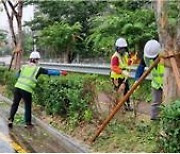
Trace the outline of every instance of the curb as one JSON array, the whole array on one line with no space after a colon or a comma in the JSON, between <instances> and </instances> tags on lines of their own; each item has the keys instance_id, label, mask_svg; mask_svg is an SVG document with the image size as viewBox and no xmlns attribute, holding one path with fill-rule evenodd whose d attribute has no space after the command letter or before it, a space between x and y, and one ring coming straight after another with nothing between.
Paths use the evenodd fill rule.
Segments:
<instances>
[{"instance_id":1,"label":"curb","mask_svg":"<svg viewBox=\"0 0 180 154\"><path fill-rule=\"evenodd\" d=\"M58 131L54 128L45 123L41 120L35 116L33 114L32 117L33 119L37 125L38 126L44 129L45 130L56 139L58 139L56 140L61 142L59 142L62 147L68 151L66 152L73 153L88 153L91 151L89 150L88 149L87 145L85 145L74 139L67 135L62 132ZM12 100L9 99L5 97L0 94L0 99L1 99L11 105L13 103ZM19 106L20 110L24 110L23 108Z\"/></svg>"}]
</instances>

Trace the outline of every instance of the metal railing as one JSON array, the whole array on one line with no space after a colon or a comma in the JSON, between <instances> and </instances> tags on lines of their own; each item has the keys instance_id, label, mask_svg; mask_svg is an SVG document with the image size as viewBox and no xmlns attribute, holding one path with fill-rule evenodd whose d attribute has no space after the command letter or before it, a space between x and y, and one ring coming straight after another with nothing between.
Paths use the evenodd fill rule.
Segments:
<instances>
[{"instance_id":1,"label":"metal railing","mask_svg":"<svg viewBox=\"0 0 180 154\"><path fill-rule=\"evenodd\" d=\"M69 72L86 73L93 74L106 75L110 75L110 65L108 64L80 64L74 63L70 64L60 63L44 62L41 62L39 63L41 67L52 69L65 70ZM130 71L130 76L131 78L135 78L135 74L137 67L138 66L130 66L126 69ZM6 66L8 65L1 61L0 62L0 66ZM148 76L146 79L150 80L151 78L151 76Z\"/></svg>"},{"instance_id":2,"label":"metal railing","mask_svg":"<svg viewBox=\"0 0 180 154\"><path fill-rule=\"evenodd\" d=\"M40 62L39 65L45 68L53 69L64 70L71 72L85 73L94 74L106 75L110 75L110 65L106 64L101 64L103 65L97 64L70 64L58 63L54 63ZM131 78L135 78L135 74L137 67L138 66L131 66L126 69L130 71L130 76ZM150 80L151 78L151 76L148 76L147 79Z\"/></svg>"},{"instance_id":3,"label":"metal railing","mask_svg":"<svg viewBox=\"0 0 180 154\"><path fill-rule=\"evenodd\" d=\"M0 60L0 66L5 66L6 65L5 62L1 62Z\"/></svg>"}]
</instances>

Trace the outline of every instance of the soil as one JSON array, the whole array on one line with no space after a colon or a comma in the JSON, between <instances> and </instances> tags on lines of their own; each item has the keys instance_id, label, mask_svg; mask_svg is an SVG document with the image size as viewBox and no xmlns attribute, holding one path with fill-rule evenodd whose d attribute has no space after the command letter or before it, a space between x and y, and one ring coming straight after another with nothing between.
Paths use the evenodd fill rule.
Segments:
<instances>
[{"instance_id":1,"label":"soil","mask_svg":"<svg viewBox=\"0 0 180 154\"><path fill-rule=\"evenodd\" d=\"M110 152L117 151L118 153L119 147L115 145L110 146L110 149L104 148L105 149L96 147L96 145L101 145L100 142L102 142L102 139L106 139L104 143L108 142L108 140L107 136L112 136L112 132L107 131L107 129L101 133L101 136L97 142L95 142L96 144L91 145L89 141L96 131L98 127L109 114L112 110L114 99L113 100L114 95L109 95L106 93L101 92L98 95L97 107L99 112L100 117L99 120L95 120L90 123L86 123L82 122L75 126L69 126L65 120L59 116L54 115L52 116L46 114L44 108L41 106L35 105L34 104L32 113L36 116L41 119L48 124L49 124L55 128L77 139L84 144L85 143L89 145L90 145L91 149L89 150L96 152L106 152L108 151ZM119 112L118 112L114 118L115 119L119 119L120 122L123 126L124 122L127 124L132 121L135 123L142 122L148 124L149 120L150 104L146 102L140 101L132 101L137 112L136 114L133 112L125 112L124 108L122 107ZM136 148L134 152L139 152L140 149ZM102 143L102 147L103 147L107 146ZM5 88L1 88L3 93ZM110 122L113 123L114 119ZM138 142L136 146L139 146ZM111 143L108 144L111 145Z\"/></svg>"},{"instance_id":2,"label":"soil","mask_svg":"<svg viewBox=\"0 0 180 154\"><path fill-rule=\"evenodd\" d=\"M33 113L45 122L51 125L57 129L64 132L65 133L78 140L84 144L85 143L89 145L93 149L89 149L92 151L97 152L97 148L96 146L95 150L93 147L96 145L91 145L89 141L96 131L98 127L109 114L112 109L111 107L113 103L112 95L110 96L109 96L105 93L99 93L97 107L100 108L99 113L100 116L99 121L93 121L90 123L86 123L82 122L75 126L69 126L66 121L57 115L49 116L43 111L43 107L39 106L34 106L33 111ZM133 118L136 121L142 122L144 121L148 123L149 123L149 116L150 104L143 102L136 101L136 108L137 112L135 117L134 112L125 112L124 108L120 109L120 110L116 115L114 118L121 122L126 122L128 118L130 122ZM101 135L102 136L107 136L107 132L103 131ZM101 150L98 152L102 152Z\"/></svg>"},{"instance_id":3,"label":"soil","mask_svg":"<svg viewBox=\"0 0 180 154\"><path fill-rule=\"evenodd\" d=\"M113 104L116 104L113 102L115 102L113 98L115 96L113 95L109 95L106 93L101 92L101 93L98 94L98 107L104 107L103 111L104 110L109 110L109 113L111 109L112 111L111 107L112 109ZM131 100L131 104L135 109L138 113L149 115L150 111L150 103L145 102L141 101L133 100L129 99ZM122 110L121 108L120 110Z\"/></svg>"}]
</instances>

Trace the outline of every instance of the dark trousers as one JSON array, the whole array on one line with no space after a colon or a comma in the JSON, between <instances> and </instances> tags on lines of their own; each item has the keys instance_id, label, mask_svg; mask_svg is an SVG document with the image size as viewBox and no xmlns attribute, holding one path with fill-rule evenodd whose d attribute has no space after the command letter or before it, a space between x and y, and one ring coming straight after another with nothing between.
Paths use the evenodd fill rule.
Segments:
<instances>
[{"instance_id":1,"label":"dark trousers","mask_svg":"<svg viewBox=\"0 0 180 154\"><path fill-rule=\"evenodd\" d=\"M118 91L119 88L123 82L125 81L125 87L124 94L125 96L126 94L129 90L129 83L127 79L126 82L125 79L118 78L117 81L118 79L118 85L116 85L114 84L114 80L112 77L112 81L114 86L114 90ZM126 101L128 105L130 103L130 99L128 98L129 99Z\"/></svg>"},{"instance_id":2,"label":"dark trousers","mask_svg":"<svg viewBox=\"0 0 180 154\"><path fill-rule=\"evenodd\" d=\"M32 99L32 94L24 90L17 88L15 88L14 95L13 103L11 107L9 120L10 120L14 121L14 117L18 109L18 107L21 99L22 97L25 103L25 120L26 124L30 124L31 122L31 115Z\"/></svg>"},{"instance_id":3,"label":"dark trousers","mask_svg":"<svg viewBox=\"0 0 180 154\"><path fill-rule=\"evenodd\" d=\"M151 106L151 119L155 119L159 117L158 116L160 111L160 106L162 102L162 100L163 90L161 88L159 89L152 88L152 92L153 100Z\"/></svg>"}]
</instances>

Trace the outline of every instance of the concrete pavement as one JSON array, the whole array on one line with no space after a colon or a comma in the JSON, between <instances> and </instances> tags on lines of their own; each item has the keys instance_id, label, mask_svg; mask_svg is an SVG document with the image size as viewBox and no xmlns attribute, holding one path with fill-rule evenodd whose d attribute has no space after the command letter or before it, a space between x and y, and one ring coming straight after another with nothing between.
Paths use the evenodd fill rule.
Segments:
<instances>
[{"instance_id":1,"label":"concrete pavement","mask_svg":"<svg viewBox=\"0 0 180 154\"><path fill-rule=\"evenodd\" d=\"M13 145L13 147L18 153L22 152L24 153L31 152L36 153L34 152L43 153L87 153L89 148L82 143L61 132L60 130L57 130L52 127L48 124L44 122L40 119L34 116L33 117L33 123L36 125L31 129L24 128L24 127L23 123L17 123L19 122L14 123L14 126L9 135L12 137L13 141L20 144ZM0 95L0 116L3 116L3 118L7 118L9 114L10 106L11 103L12 105L12 101L7 98ZM24 110L19 105L18 113L17 113L19 117L24 117Z\"/></svg>"},{"instance_id":2,"label":"concrete pavement","mask_svg":"<svg viewBox=\"0 0 180 154\"><path fill-rule=\"evenodd\" d=\"M5 120L0 117L0 153L14 153L15 151L12 147L12 141L9 135L9 130L5 121Z\"/></svg>"}]
</instances>

